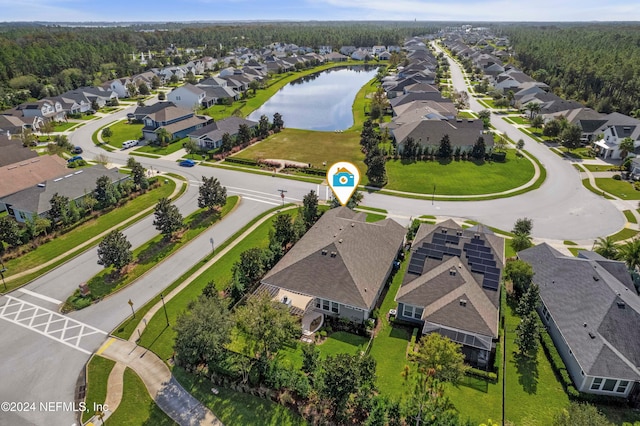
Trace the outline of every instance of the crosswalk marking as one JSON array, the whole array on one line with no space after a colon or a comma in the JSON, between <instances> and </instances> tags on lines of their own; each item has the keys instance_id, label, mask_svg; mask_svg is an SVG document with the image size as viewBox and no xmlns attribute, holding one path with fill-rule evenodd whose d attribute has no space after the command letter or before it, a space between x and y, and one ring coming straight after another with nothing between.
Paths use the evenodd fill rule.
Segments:
<instances>
[{"instance_id":1,"label":"crosswalk marking","mask_svg":"<svg viewBox=\"0 0 640 426\"><path fill-rule=\"evenodd\" d=\"M4 304L0 306L0 318L12 323L31 330L89 355L92 353L81 347L82 339L88 336L99 334L106 335L108 333L58 313L10 296L6 295L6 300Z\"/></svg>"}]
</instances>

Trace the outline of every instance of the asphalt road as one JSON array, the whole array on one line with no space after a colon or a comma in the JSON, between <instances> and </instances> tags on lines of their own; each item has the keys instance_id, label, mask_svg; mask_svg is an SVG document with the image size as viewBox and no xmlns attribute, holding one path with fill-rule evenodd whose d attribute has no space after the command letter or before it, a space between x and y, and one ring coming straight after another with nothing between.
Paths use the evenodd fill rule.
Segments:
<instances>
[{"instance_id":1,"label":"asphalt road","mask_svg":"<svg viewBox=\"0 0 640 426\"><path fill-rule=\"evenodd\" d=\"M43 411L40 402L73 403L76 380L90 353L96 350L114 327L131 314L127 300L132 300L136 309L157 294L211 250L210 237L217 244L221 243L259 213L281 203L279 189L287 190L285 201L299 201L310 189L317 190L321 199L327 199L326 187L287 179L208 167L183 168L167 160L136 157L145 167L182 174L190 181L189 190L175 203L184 215L196 210L197 186L201 176L216 176L230 193L244 196L240 206L229 216L126 289L87 309L65 316L56 315L56 300L62 301L82 283L101 269L96 262L96 249L91 249L24 287L28 293L17 290L0 298L0 360L0 401L34 402L38 405L34 411L20 412L0 412L0 425L72 425L76 418L69 406L53 405L54 411ZM574 168L542 145L519 133L513 126L494 116L491 122L500 130L506 132L514 139L523 138L527 150L540 159L547 170L547 182L539 189L519 196L491 201L448 202L408 199L373 193L365 194L364 205L387 209L390 215L402 223L408 223L410 217L428 214L470 218L503 229L510 229L517 218L526 216L534 220L533 236L554 239L588 240L617 231L625 224L622 214L609 202L584 190ZM133 106L103 119L89 122L72 134L71 143L83 146L85 159L105 152L92 144L91 136L101 125L126 116ZM135 248L157 234L150 217L127 228L125 232ZM113 163L126 164L126 150L106 154ZM451 67L454 86L462 88L464 84L460 70L453 63ZM473 109L483 109L470 97Z\"/></svg>"}]
</instances>

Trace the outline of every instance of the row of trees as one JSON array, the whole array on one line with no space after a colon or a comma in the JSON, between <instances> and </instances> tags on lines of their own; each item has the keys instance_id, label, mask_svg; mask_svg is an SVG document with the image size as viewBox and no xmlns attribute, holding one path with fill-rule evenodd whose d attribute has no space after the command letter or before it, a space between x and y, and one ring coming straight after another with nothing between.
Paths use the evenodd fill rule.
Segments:
<instances>
[{"instance_id":1,"label":"row of trees","mask_svg":"<svg viewBox=\"0 0 640 426\"><path fill-rule=\"evenodd\" d=\"M116 271L120 271L133 261L133 255L131 249L131 244L120 230L113 230L101 241L98 247L98 264L108 267L113 267ZM165 241L169 241L180 231L185 227L184 219L178 208L167 198L161 198L155 206L153 224L162 235ZM226 188L221 185L215 177L208 178L203 176L201 185L199 189L198 208L205 208L212 214L226 204ZM134 160L130 156L129 165L134 175L140 172L144 175L144 169Z\"/></svg>"},{"instance_id":2,"label":"row of trees","mask_svg":"<svg viewBox=\"0 0 640 426\"><path fill-rule=\"evenodd\" d=\"M277 23L205 26L178 24L166 24L173 31L139 31L143 29L158 29L150 26L108 27L96 28L39 26L35 25L3 25L3 30L0 34L0 110L16 105L29 99L56 95L65 91L88 85L97 85L114 78L137 74L147 69L185 63L196 56L186 54L164 54L164 49L171 44L183 47L206 46L199 56L223 57L230 49L241 46L260 49L276 40L306 46L317 47L323 45L331 45L337 48L343 45L367 46L380 45L400 45L405 37L437 31L435 27L427 28L410 23L381 23L355 24L346 22L324 23L313 24ZM153 57L144 66L131 56L132 52L153 52Z\"/></svg>"}]
</instances>

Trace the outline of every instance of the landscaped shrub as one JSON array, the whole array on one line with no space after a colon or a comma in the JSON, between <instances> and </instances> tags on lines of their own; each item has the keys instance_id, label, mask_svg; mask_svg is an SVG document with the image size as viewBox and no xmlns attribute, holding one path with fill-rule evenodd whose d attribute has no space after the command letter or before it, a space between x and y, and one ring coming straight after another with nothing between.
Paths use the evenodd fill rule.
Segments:
<instances>
[{"instance_id":1,"label":"landscaped shrub","mask_svg":"<svg viewBox=\"0 0 640 426\"><path fill-rule=\"evenodd\" d=\"M493 372L487 371L482 370L471 367L464 371L466 375L480 378L486 380L487 380L493 383L496 383L498 378L497 374Z\"/></svg>"},{"instance_id":2,"label":"landscaped shrub","mask_svg":"<svg viewBox=\"0 0 640 426\"><path fill-rule=\"evenodd\" d=\"M506 153L504 152L494 152L491 154L491 158L493 161L500 162L504 162L506 159Z\"/></svg>"},{"instance_id":3,"label":"landscaped shrub","mask_svg":"<svg viewBox=\"0 0 640 426\"><path fill-rule=\"evenodd\" d=\"M622 180L622 176L619 174L615 174L613 177L614 180Z\"/></svg>"}]
</instances>

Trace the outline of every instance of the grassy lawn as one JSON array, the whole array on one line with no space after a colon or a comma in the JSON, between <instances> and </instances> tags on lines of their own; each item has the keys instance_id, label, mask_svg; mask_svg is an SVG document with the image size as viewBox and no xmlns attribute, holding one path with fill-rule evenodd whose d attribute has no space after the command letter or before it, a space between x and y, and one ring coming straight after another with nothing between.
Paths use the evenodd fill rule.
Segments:
<instances>
[{"instance_id":1,"label":"grassy lawn","mask_svg":"<svg viewBox=\"0 0 640 426\"><path fill-rule=\"evenodd\" d=\"M219 393L215 396L211 391L211 383L206 379L189 374L177 366L172 372L183 387L204 404L226 425L259 426L291 426L308 424L302 418L283 406L267 400L248 394L233 391L219 387Z\"/></svg>"},{"instance_id":2,"label":"grassy lawn","mask_svg":"<svg viewBox=\"0 0 640 426\"><path fill-rule=\"evenodd\" d=\"M365 337L352 334L346 332L338 331L329 335L325 341L317 345L321 357L325 358L330 355L332 356L343 353L352 354L357 354L366 349L369 339ZM296 347L289 347L279 351L278 356L282 356L282 360L289 363L291 369L301 369L303 357L302 352L302 346L306 343L297 343Z\"/></svg>"},{"instance_id":3,"label":"grassy lawn","mask_svg":"<svg viewBox=\"0 0 640 426\"><path fill-rule=\"evenodd\" d=\"M165 241L161 233L133 251L134 262L132 268L125 274L115 273L112 267L106 268L86 282L91 290L90 300L98 300L128 285L185 245L220 220L233 209L239 200L238 196L227 197L227 203L219 213L210 214L206 209L200 209L185 218L185 230L180 238L169 241ZM66 301L77 309L80 309L87 306L87 299L75 293Z\"/></svg>"},{"instance_id":4,"label":"grassy lawn","mask_svg":"<svg viewBox=\"0 0 640 426\"><path fill-rule=\"evenodd\" d=\"M63 132L77 125L79 123L71 122L55 122L54 127L54 132Z\"/></svg>"},{"instance_id":5,"label":"grassy lawn","mask_svg":"<svg viewBox=\"0 0 640 426\"><path fill-rule=\"evenodd\" d=\"M377 379L376 384L381 394L388 396L396 400L400 400L413 390L413 385L410 381L406 381L401 375L404 370L405 365L410 364L406 359L406 353L411 334L408 329L390 324L385 324L374 339L371 346L370 355L377 361ZM388 298L393 299L397 291L389 291ZM381 311L381 315L385 315L389 310ZM411 364L410 368L415 367Z\"/></svg>"},{"instance_id":6,"label":"grassy lawn","mask_svg":"<svg viewBox=\"0 0 640 426\"><path fill-rule=\"evenodd\" d=\"M132 215L156 204L160 198L167 197L175 190L175 183L172 179L167 184L161 183L161 186L146 193L130 201L126 204L107 213L95 220L91 220L81 225L69 232L41 245L36 249L15 259L4 262L9 276L33 268L59 256L67 253L67 258L76 254L76 248L83 243L112 227L119 225L123 226ZM8 287L15 287L25 282L22 278L8 282ZM50 269L46 268L27 278L32 279ZM86 246L80 250L86 250Z\"/></svg>"},{"instance_id":7,"label":"grassy lawn","mask_svg":"<svg viewBox=\"0 0 640 426\"><path fill-rule=\"evenodd\" d=\"M367 178L364 174L366 167L363 162L364 158L359 145L360 136L357 132L347 131L342 133L313 131L296 129L284 129L283 131L247 148L233 157L253 160L264 159L282 159L307 163L311 163L314 168L327 168L332 164L339 161L348 161L356 165L361 172L361 182ZM323 167L322 162L326 162L327 166Z\"/></svg>"},{"instance_id":8,"label":"grassy lawn","mask_svg":"<svg viewBox=\"0 0 640 426\"><path fill-rule=\"evenodd\" d=\"M596 186L605 191L609 193L622 199L636 200L640 200L640 191L635 190L631 183L624 181L615 180L611 178L595 178Z\"/></svg>"},{"instance_id":9,"label":"grassy lawn","mask_svg":"<svg viewBox=\"0 0 640 426\"><path fill-rule=\"evenodd\" d=\"M546 357L543 350L539 348L535 361L521 358L517 355L517 346L514 341L516 336L515 329L519 322L519 317L515 316L511 307L507 307L505 314L506 358L506 389L505 396L506 418L514 424L538 425L542 426L552 424L553 416L562 409L569 405L569 400L560 383L556 378L550 363Z\"/></svg>"},{"instance_id":10,"label":"grassy lawn","mask_svg":"<svg viewBox=\"0 0 640 426\"><path fill-rule=\"evenodd\" d=\"M107 426L128 425L136 426L141 425L149 426L178 425L160 409L151 398L143 382L132 369L126 368L124 373L123 384L123 395L120 404L104 424Z\"/></svg>"},{"instance_id":11,"label":"grassy lawn","mask_svg":"<svg viewBox=\"0 0 640 426\"><path fill-rule=\"evenodd\" d=\"M401 160L387 161L387 172L389 179L386 189L428 194L432 193L435 184L437 195L465 195L488 194L505 191L525 184L534 177L534 166L529 160L515 156L515 150L508 150L505 163L492 162L454 161L444 164L438 161L419 161L407 163Z\"/></svg>"},{"instance_id":12,"label":"grassy lawn","mask_svg":"<svg viewBox=\"0 0 640 426\"><path fill-rule=\"evenodd\" d=\"M601 165L589 164L582 164L582 168L583 167L592 172L616 171L614 166L613 166L606 164Z\"/></svg>"},{"instance_id":13,"label":"grassy lawn","mask_svg":"<svg viewBox=\"0 0 640 426\"><path fill-rule=\"evenodd\" d=\"M464 111L459 111L457 115L458 117L465 118L473 118L471 119L477 118L477 116L474 112Z\"/></svg>"},{"instance_id":14,"label":"grassy lawn","mask_svg":"<svg viewBox=\"0 0 640 426\"><path fill-rule=\"evenodd\" d=\"M614 198L602 192L603 191L598 190L591 185L588 178L586 178L581 180L584 187L593 193L599 196L604 196L605 199L612 199Z\"/></svg>"},{"instance_id":15,"label":"grassy lawn","mask_svg":"<svg viewBox=\"0 0 640 426\"><path fill-rule=\"evenodd\" d=\"M88 420L96 413L93 411L94 403L103 404L106 400L108 376L115 365L114 361L98 356L93 356L87 366L87 375L90 379L87 383L85 401L86 402L88 411L83 412L82 418L83 422Z\"/></svg>"},{"instance_id":16,"label":"grassy lawn","mask_svg":"<svg viewBox=\"0 0 640 426\"><path fill-rule=\"evenodd\" d=\"M587 147L578 148L570 150L568 148L561 146L557 146L560 151L573 158L580 159L591 159L595 157L591 153L591 149Z\"/></svg>"},{"instance_id":17,"label":"grassy lawn","mask_svg":"<svg viewBox=\"0 0 640 426\"><path fill-rule=\"evenodd\" d=\"M508 118L510 119L510 120L517 124L523 125L527 125L529 124L529 120L520 116L512 116Z\"/></svg>"},{"instance_id":18,"label":"grassy lawn","mask_svg":"<svg viewBox=\"0 0 640 426\"><path fill-rule=\"evenodd\" d=\"M568 248L568 249L572 254L575 257L577 257L579 252L582 251L587 250L583 248L569 247Z\"/></svg>"},{"instance_id":19,"label":"grassy lawn","mask_svg":"<svg viewBox=\"0 0 640 426\"><path fill-rule=\"evenodd\" d=\"M193 300L199 295L208 282L212 280L216 283L216 287L220 289L226 288L232 277L231 270L234 263L239 259L240 253L254 247L267 247L269 230L271 230L274 217L262 224L249 236L241 241L232 249L222 257L204 273L197 278L183 291L166 303L166 308L170 323L174 324L177 316L185 310L189 302ZM163 311L159 310L148 324L141 337L139 344L153 351L162 359L169 359L173 353L173 344L175 336L174 330L166 325ZM298 210L292 210L287 214L295 215Z\"/></svg>"},{"instance_id":20,"label":"grassy lawn","mask_svg":"<svg viewBox=\"0 0 640 426\"><path fill-rule=\"evenodd\" d=\"M623 213L625 216L628 222L633 223L637 223L637 219L636 218L631 210L624 210Z\"/></svg>"},{"instance_id":21,"label":"grassy lawn","mask_svg":"<svg viewBox=\"0 0 640 426\"><path fill-rule=\"evenodd\" d=\"M109 126L113 133L112 137L107 140L108 144L118 148L122 148L122 143L128 140L138 140L142 136L142 132L143 124L130 124L125 120L116 122L114 125Z\"/></svg>"},{"instance_id":22,"label":"grassy lawn","mask_svg":"<svg viewBox=\"0 0 640 426\"><path fill-rule=\"evenodd\" d=\"M617 233L612 235L611 238L615 241L620 241L632 238L636 236L636 235L640 232L629 228L624 228Z\"/></svg>"},{"instance_id":23,"label":"grassy lawn","mask_svg":"<svg viewBox=\"0 0 640 426\"><path fill-rule=\"evenodd\" d=\"M366 220L366 222L375 222L380 221L386 219L386 215L371 213L367 213Z\"/></svg>"},{"instance_id":24,"label":"grassy lawn","mask_svg":"<svg viewBox=\"0 0 640 426\"><path fill-rule=\"evenodd\" d=\"M134 150L137 153L146 153L160 155L166 155L171 154L183 148L183 143L189 139L185 137L169 144L165 147L158 146L152 145L145 145Z\"/></svg>"}]
</instances>

